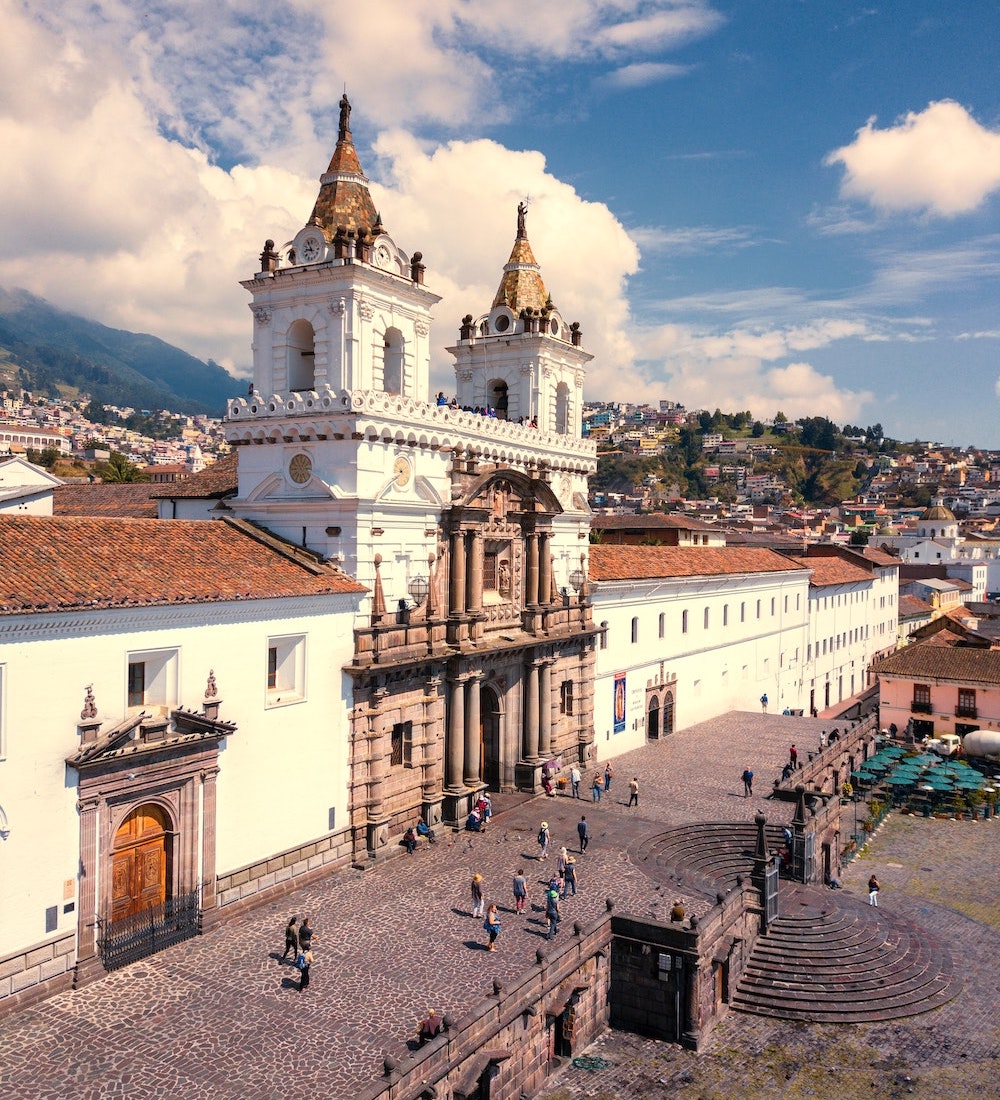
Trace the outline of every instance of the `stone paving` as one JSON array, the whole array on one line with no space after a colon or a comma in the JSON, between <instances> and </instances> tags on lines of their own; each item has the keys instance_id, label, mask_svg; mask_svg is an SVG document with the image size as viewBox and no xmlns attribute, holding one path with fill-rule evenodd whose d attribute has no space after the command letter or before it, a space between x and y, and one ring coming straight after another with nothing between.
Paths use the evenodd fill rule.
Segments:
<instances>
[{"instance_id":1,"label":"stone paving","mask_svg":"<svg viewBox=\"0 0 1000 1100\"><path fill-rule=\"evenodd\" d=\"M759 808L775 823L791 817L792 804L742 798L741 771L751 765L758 796L766 795L794 740L801 751L814 746L826 721L734 712L618 758L610 794L601 799L497 797L498 814L486 835L449 834L410 857L401 853L370 872L344 871L224 923L210 934L125 968L79 991L62 994L0 1022L0 1094L7 1100L62 1098L265 1098L348 1097L380 1074L384 1053L400 1056L427 1008L456 1013L484 997L495 977L506 984L530 965L545 929L538 902L560 844L576 849L576 820L585 812L593 834L588 853L577 856L580 894L564 903L567 921L595 918L611 896L619 909L659 918L678 895L695 911L708 902L650 880L627 853L665 825L705 820L750 821ZM885 906L897 905L957 947L971 972L959 1000L906 1026L881 1027L860 1048L891 1063L912 1048L918 1065L956 1066L963 1050L981 1066L997 1058L994 965L998 946L996 881L982 872L997 867L1000 824L891 819L874 844ZM662 1077L687 1088L679 1076L713 1064L713 1054L694 1060L679 1049L611 1033L606 1039L615 1070L590 1074L568 1068L554 1082L550 1097L663 1095ZM731 1013L719 1030L712 1050L747 1052L757 1074L769 1059L760 1052L794 1037L825 1045L841 1031L803 1029ZM284 923L292 912L312 919L316 960L309 990L299 994L295 968L280 963ZM485 876L487 899L500 902L503 929L496 954L487 954L481 922L470 918L469 881L476 870ZM535 907L522 917L511 912L510 876L523 865ZM535 835L543 817L551 826L554 846L547 863L538 863ZM862 892L872 862L866 856L844 874L845 888ZM627 809L630 776L640 781L639 809ZM691 1096L729 1095L706 1080ZM780 1055L771 1058L787 1087Z\"/></svg>"}]
</instances>

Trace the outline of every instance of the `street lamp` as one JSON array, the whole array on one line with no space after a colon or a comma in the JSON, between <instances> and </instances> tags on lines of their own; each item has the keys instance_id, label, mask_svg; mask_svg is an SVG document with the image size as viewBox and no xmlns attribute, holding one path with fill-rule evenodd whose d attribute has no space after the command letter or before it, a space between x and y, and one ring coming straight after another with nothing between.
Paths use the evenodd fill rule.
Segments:
<instances>
[{"instance_id":1,"label":"street lamp","mask_svg":"<svg viewBox=\"0 0 1000 1100\"><path fill-rule=\"evenodd\" d=\"M421 576L412 578L408 586L408 590L416 606L421 606L428 595L429 589L429 584L427 579Z\"/></svg>"}]
</instances>

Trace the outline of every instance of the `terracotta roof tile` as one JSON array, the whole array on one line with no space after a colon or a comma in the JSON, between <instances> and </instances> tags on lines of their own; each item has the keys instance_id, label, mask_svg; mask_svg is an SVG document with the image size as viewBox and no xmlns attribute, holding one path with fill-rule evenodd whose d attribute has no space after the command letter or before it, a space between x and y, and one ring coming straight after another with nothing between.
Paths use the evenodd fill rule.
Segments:
<instances>
[{"instance_id":1,"label":"terracotta roof tile","mask_svg":"<svg viewBox=\"0 0 1000 1100\"><path fill-rule=\"evenodd\" d=\"M899 619L919 617L932 615L934 610L931 605L915 596L902 594L899 598L898 609Z\"/></svg>"},{"instance_id":2,"label":"terracotta roof tile","mask_svg":"<svg viewBox=\"0 0 1000 1100\"><path fill-rule=\"evenodd\" d=\"M362 585L333 566L308 560L292 547L284 554L275 538L234 521L198 521L16 516L0 516L0 614L243 600L365 592Z\"/></svg>"},{"instance_id":3,"label":"terracotta roof tile","mask_svg":"<svg viewBox=\"0 0 1000 1100\"><path fill-rule=\"evenodd\" d=\"M148 482L124 483L96 483L70 483L56 487L53 496L53 515L58 516L141 518L155 519L158 515L158 507L153 495L164 487Z\"/></svg>"},{"instance_id":4,"label":"terracotta roof tile","mask_svg":"<svg viewBox=\"0 0 1000 1100\"><path fill-rule=\"evenodd\" d=\"M828 556L810 556L806 558L792 558L801 565L814 571L810 580L810 587L822 587L872 581L871 570L838 557Z\"/></svg>"},{"instance_id":5,"label":"terracotta roof tile","mask_svg":"<svg viewBox=\"0 0 1000 1100\"><path fill-rule=\"evenodd\" d=\"M598 530L611 529L652 529L688 530L721 534L720 529L697 519L662 513L616 515L604 514L594 515L591 519L591 527Z\"/></svg>"},{"instance_id":6,"label":"terracotta roof tile","mask_svg":"<svg viewBox=\"0 0 1000 1100\"><path fill-rule=\"evenodd\" d=\"M768 549L745 547L608 546L595 544L590 547L589 578L594 581L609 581L782 572L804 569L801 563Z\"/></svg>"},{"instance_id":7,"label":"terracotta roof tile","mask_svg":"<svg viewBox=\"0 0 1000 1100\"><path fill-rule=\"evenodd\" d=\"M152 495L156 498L181 499L204 499L219 498L235 494L238 488L238 453L234 451L216 460L216 462L181 482L158 486Z\"/></svg>"},{"instance_id":8,"label":"terracotta roof tile","mask_svg":"<svg viewBox=\"0 0 1000 1100\"><path fill-rule=\"evenodd\" d=\"M909 679L924 679L945 680L959 682L1000 684L1000 650L954 646L929 645L921 643L908 646L887 658L878 667L878 675L892 675Z\"/></svg>"}]
</instances>

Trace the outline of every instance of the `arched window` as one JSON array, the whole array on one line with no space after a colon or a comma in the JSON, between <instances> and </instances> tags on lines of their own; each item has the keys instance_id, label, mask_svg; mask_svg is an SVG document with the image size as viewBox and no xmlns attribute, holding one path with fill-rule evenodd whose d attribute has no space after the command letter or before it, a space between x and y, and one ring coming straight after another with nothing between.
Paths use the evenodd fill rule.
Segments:
<instances>
[{"instance_id":1,"label":"arched window","mask_svg":"<svg viewBox=\"0 0 1000 1100\"><path fill-rule=\"evenodd\" d=\"M639 627L639 621L638 617L633 617L631 624L631 639L633 644L638 643Z\"/></svg>"},{"instance_id":2,"label":"arched window","mask_svg":"<svg viewBox=\"0 0 1000 1100\"><path fill-rule=\"evenodd\" d=\"M307 391L315 388L315 334L311 324L304 320L297 320L292 325L288 333L287 354L287 376L289 389L293 391Z\"/></svg>"},{"instance_id":3,"label":"arched window","mask_svg":"<svg viewBox=\"0 0 1000 1100\"><path fill-rule=\"evenodd\" d=\"M658 637L661 639L665 637L665 614L661 612L658 618Z\"/></svg>"},{"instance_id":4,"label":"arched window","mask_svg":"<svg viewBox=\"0 0 1000 1100\"><path fill-rule=\"evenodd\" d=\"M682 613L682 620L681 627L682 633L686 634L688 631L688 611L684 610Z\"/></svg>"},{"instance_id":5,"label":"arched window","mask_svg":"<svg viewBox=\"0 0 1000 1100\"><path fill-rule=\"evenodd\" d=\"M569 420L570 414L570 395L569 386L564 382L559 382L556 391L556 433L561 434L569 434L570 430Z\"/></svg>"},{"instance_id":6,"label":"arched window","mask_svg":"<svg viewBox=\"0 0 1000 1100\"><path fill-rule=\"evenodd\" d=\"M710 624L710 612L708 607L705 607L703 613L703 628L707 630Z\"/></svg>"},{"instance_id":7,"label":"arched window","mask_svg":"<svg viewBox=\"0 0 1000 1100\"><path fill-rule=\"evenodd\" d=\"M728 604L723 606L722 623L723 627L728 626Z\"/></svg>"},{"instance_id":8,"label":"arched window","mask_svg":"<svg viewBox=\"0 0 1000 1100\"><path fill-rule=\"evenodd\" d=\"M402 394L404 349L404 341L402 333L397 328L390 328L386 330L384 342L383 381L383 389L386 393L395 394Z\"/></svg>"}]
</instances>

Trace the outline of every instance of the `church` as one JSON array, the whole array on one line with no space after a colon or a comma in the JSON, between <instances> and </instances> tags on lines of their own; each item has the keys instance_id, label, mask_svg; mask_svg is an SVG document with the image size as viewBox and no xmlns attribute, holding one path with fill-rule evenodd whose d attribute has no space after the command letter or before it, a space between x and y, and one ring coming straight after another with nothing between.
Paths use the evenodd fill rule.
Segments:
<instances>
[{"instance_id":1,"label":"church","mask_svg":"<svg viewBox=\"0 0 1000 1100\"><path fill-rule=\"evenodd\" d=\"M7 548L0 633L0 840L9 898L0 917L0 1012L142 956L148 913L180 939L267 894L348 863L371 867L420 817L430 825L461 822L484 789L540 789L544 769L594 760L593 700L596 635L588 592L588 478L596 469L595 445L580 436L586 353L579 324L565 320L545 285L528 237L526 206L512 212L513 245L493 299L462 318L454 340L455 396L432 396L429 381L432 293L421 253L403 251L376 210L354 145L345 95L334 153L305 226L282 247L266 240L257 272L243 283L250 296L254 374L248 393L229 402L225 424L237 458L238 492L218 500L207 521L0 516Z\"/></svg>"}]
</instances>

